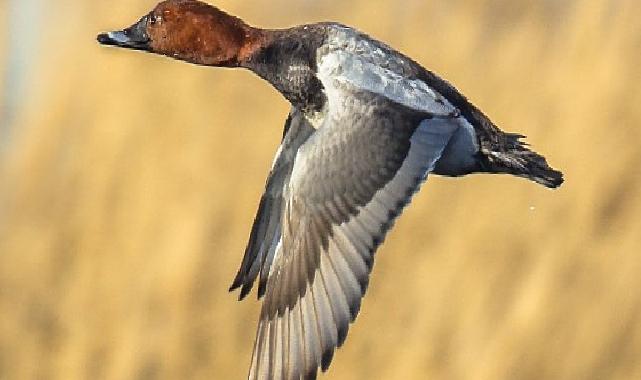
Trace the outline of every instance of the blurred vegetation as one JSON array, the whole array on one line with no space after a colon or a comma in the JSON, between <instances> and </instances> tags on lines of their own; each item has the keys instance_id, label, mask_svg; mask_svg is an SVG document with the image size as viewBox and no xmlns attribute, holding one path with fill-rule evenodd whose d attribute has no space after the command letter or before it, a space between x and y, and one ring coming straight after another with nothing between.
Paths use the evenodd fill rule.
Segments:
<instances>
[{"instance_id":1,"label":"blurred vegetation","mask_svg":"<svg viewBox=\"0 0 641 380\"><path fill-rule=\"evenodd\" d=\"M641 379L641 183L641 86L641 3L635 0L532 1L494 0L454 1L285 1L239 2L218 0L216 4L256 25L275 28L326 19L353 25L394 46L450 80L505 130L525 133L530 143L566 174L566 185L554 192L520 179L502 176L473 176L460 179L430 178L379 251L368 295L344 347L339 350L327 379ZM266 84L248 72L191 66L159 57L101 47L93 39L99 31L129 25L153 6L153 1L42 1L44 18L22 26L38 33L39 41L19 99L10 99L8 62L20 37L10 26L8 3L22 0L2 0L0 8L0 102L18 105L0 130L12 131L0 147L0 379L240 379L246 377L259 309L255 298L242 303L226 291L239 263L289 106Z\"/></svg>"}]
</instances>

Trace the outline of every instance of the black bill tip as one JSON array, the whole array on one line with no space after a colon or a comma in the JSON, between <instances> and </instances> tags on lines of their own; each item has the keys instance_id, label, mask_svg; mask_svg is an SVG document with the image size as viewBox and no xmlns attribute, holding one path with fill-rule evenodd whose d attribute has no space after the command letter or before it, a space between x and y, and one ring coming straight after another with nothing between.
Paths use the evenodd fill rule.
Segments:
<instances>
[{"instance_id":1,"label":"black bill tip","mask_svg":"<svg viewBox=\"0 0 641 380\"><path fill-rule=\"evenodd\" d=\"M108 33L102 33L97 35L97 40L100 44L107 45L115 45L115 41L113 41L112 37L111 39Z\"/></svg>"}]
</instances>

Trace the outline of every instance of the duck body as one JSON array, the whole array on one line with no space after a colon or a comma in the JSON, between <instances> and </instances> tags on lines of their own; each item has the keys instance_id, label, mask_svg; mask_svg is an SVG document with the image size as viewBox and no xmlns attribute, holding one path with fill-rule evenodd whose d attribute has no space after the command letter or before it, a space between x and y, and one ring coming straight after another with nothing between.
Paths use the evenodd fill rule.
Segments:
<instances>
[{"instance_id":1,"label":"duck body","mask_svg":"<svg viewBox=\"0 0 641 380\"><path fill-rule=\"evenodd\" d=\"M562 174L550 169L542 157L528 150L519 140L523 135L502 132L477 108L450 84L408 57L384 44L350 27L336 23L320 23L274 32L268 43L242 64L269 82L288 99L294 108L300 111L313 126L320 126L328 112L344 112L348 116L360 115L359 111L344 106L343 102L348 101L354 93L368 93L372 97L383 97L412 110L419 110L437 117L449 116L455 124L459 125L432 172L441 175L458 176L477 172L496 173L507 173L527 178L553 188L562 183Z\"/></svg>"},{"instance_id":2,"label":"duck body","mask_svg":"<svg viewBox=\"0 0 641 380\"><path fill-rule=\"evenodd\" d=\"M239 289L242 300L258 280L258 296L264 298L249 374L250 379L309 379L329 367L336 348L343 344L350 324L356 317L368 284L376 250L397 218L429 174L459 176L474 173L505 173L523 177L552 188L562 184L562 174L548 166L545 159L520 141L521 135L502 132L489 119L450 84L401 53L359 31L337 23L309 24L283 30L256 29L212 6L193 0L166 0L128 29L99 35L100 43L158 53L197 64L248 68L275 87L292 105L241 264L230 290Z\"/></svg>"}]
</instances>

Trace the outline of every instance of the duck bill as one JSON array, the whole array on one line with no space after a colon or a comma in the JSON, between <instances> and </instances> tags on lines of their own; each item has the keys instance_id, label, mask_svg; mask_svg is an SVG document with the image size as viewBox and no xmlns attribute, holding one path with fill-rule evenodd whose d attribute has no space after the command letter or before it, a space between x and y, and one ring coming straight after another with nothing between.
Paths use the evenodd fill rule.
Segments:
<instances>
[{"instance_id":1,"label":"duck bill","mask_svg":"<svg viewBox=\"0 0 641 380\"><path fill-rule=\"evenodd\" d=\"M128 28L122 30L102 33L97 36L97 40L100 44L120 47L130 49L148 51L150 50L150 39L146 29L147 25L147 15L135 24Z\"/></svg>"}]
</instances>

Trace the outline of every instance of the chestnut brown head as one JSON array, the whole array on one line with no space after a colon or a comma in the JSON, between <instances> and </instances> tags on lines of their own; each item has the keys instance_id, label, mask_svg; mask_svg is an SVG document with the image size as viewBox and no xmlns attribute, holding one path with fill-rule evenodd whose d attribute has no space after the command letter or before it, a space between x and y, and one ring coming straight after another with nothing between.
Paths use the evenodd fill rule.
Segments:
<instances>
[{"instance_id":1,"label":"chestnut brown head","mask_svg":"<svg viewBox=\"0 0 641 380\"><path fill-rule=\"evenodd\" d=\"M98 40L101 44L151 52L198 64L214 66L236 66L249 52L260 37L260 31L249 26L239 19L223 12L215 7L197 0L167 0L158 4L155 9L131 26L123 30L105 33L98 35Z\"/></svg>"}]
</instances>

